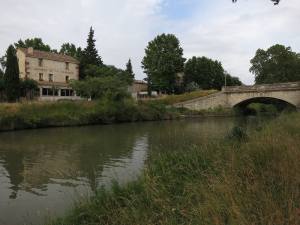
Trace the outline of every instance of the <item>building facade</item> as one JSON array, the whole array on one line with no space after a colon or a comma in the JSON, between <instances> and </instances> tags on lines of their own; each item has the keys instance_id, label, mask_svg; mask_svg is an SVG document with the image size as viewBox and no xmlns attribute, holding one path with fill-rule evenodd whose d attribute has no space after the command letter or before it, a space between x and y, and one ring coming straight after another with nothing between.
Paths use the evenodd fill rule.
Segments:
<instances>
[{"instance_id":1,"label":"building facade","mask_svg":"<svg viewBox=\"0 0 300 225\"><path fill-rule=\"evenodd\" d=\"M72 89L69 84L69 80L79 80L79 61L70 56L59 54L35 50L32 48L24 49L26 48L18 48L17 53L20 75L20 79L32 79L38 82L39 89L39 93L37 95L38 100L43 100L54 101L62 99L66 99L75 100L80 99Z\"/></svg>"}]
</instances>

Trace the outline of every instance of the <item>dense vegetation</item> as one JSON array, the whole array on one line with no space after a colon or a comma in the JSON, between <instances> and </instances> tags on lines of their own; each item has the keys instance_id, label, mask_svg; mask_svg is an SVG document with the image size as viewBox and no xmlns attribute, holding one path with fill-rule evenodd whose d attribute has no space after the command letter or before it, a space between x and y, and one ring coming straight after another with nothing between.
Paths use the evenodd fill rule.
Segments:
<instances>
[{"instance_id":1,"label":"dense vegetation","mask_svg":"<svg viewBox=\"0 0 300 225\"><path fill-rule=\"evenodd\" d=\"M189 84L193 83L197 85L199 89L204 89L206 90L211 89L215 89L220 90L224 85L226 80L227 85L232 86L238 86L242 84L237 77L233 77L226 72L222 66L221 62L204 57L193 57L187 61L185 65L184 72L184 83L186 88L189 87Z\"/></svg>"},{"instance_id":2,"label":"dense vegetation","mask_svg":"<svg viewBox=\"0 0 300 225\"><path fill-rule=\"evenodd\" d=\"M149 42L145 50L145 55L142 62L142 66L144 71L147 75L147 79L148 85L150 90L158 91L170 94L178 91L178 86L181 85L177 82L179 73L183 72L184 64L185 60L183 57L183 50L178 39L175 35L171 34L161 34L163 35L158 35L155 39Z\"/></svg>"},{"instance_id":3,"label":"dense vegetation","mask_svg":"<svg viewBox=\"0 0 300 225\"><path fill-rule=\"evenodd\" d=\"M208 90L209 89L216 89L220 90L226 83L229 85L240 85L242 84L237 77L233 77L225 71L221 63L221 62L204 57L198 57L194 56L185 63L186 59L183 56L183 50L180 45L180 42L176 36L172 34L162 34L157 36L154 40L150 41L145 51L145 55L142 62L142 66L147 76L146 80L147 80L149 86L149 90L161 92L170 94L173 93L177 94L202 89Z\"/></svg>"},{"instance_id":4,"label":"dense vegetation","mask_svg":"<svg viewBox=\"0 0 300 225\"><path fill-rule=\"evenodd\" d=\"M255 56L251 61L252 66L251 66L250 70L255 76L255 80L256 84L271 83L289 82L300 81L300 54L292 51L291 47L286 47L282 45L277 44L277 45L272 46L266 50L258 49Z\"/></svg>"},{"instance_id":5,"label":"dense vegetation","mask_svg":"<svg viewBox=\"0 0 300 225\"><path fill-rule=\"evenodd\" d=\"M146 121L171 119L179 116L175 109L165 107L165 105L158 102L143 102L137 103L129 98L123 98L118 100L112 101L107 98L102 98L101 100L90 102L54 102L56 103L47 102L4 104L0 104L0 131L37 128L64 126L73 126L97 124L102 124L124 122Z\"/></svg>"},{"instance_id":6,"label":"dense vegetation","mask_svg":"<svg viewBox=\"0 0 300 225\"><path fill-rule=\"evenodd\" d=\"M289 114L275 120L258 131L247 135L240 128L234 128L232 133L225 140L220 143L203 144L189 143L180 151L159 153L155 151L151 156L143 175L136 181L124 186L114 185L110 191L102 189L91 199L80 201L72 211L64 218L52 223L57 225L110 224L134 225L139 224L180 224L215 225L219 224L244 225L252 225L269 224L276 225L300 223L299 209L300 195L299 187L300 183L300 165L298 161L300 156L300 114Z\"/></svg>"}]
</instances>

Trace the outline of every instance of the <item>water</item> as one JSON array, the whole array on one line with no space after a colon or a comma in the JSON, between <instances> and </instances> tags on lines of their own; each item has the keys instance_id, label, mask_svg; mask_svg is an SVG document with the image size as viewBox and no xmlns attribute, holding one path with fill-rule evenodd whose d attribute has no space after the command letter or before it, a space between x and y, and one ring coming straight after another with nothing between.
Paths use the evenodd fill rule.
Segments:
<instances>
[{"instance_id":1,"label":"water","mask_svg":"<svg viewBox=\"0 0 300 225\"><path fill-rule=\"evenodd\" d=\"M199 144L217 140L224 137L237 123L246 127L257 126L257 121L247 122L243 119L229 118L212 118L208 119L198 119L177 121L155 122L69 128L59 128L0 133L0 225L41 224L48 218L64 215L67 210L71 208L76 200L93 194L97 188L104 186L109 188L113 179L122 184L135 179L141 173L150 152L163 151L172 151L180 148L186 143L195 143Z\"/></svg>"}]
</instances>

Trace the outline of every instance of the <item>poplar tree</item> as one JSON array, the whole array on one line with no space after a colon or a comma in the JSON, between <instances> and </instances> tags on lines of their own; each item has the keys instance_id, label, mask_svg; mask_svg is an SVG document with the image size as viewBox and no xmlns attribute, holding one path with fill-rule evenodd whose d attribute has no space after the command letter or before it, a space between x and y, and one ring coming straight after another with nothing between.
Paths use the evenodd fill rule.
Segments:
<instances>
[{"instance_id":1,"label":"poplar tree","mask_svg":"<svg viewBox=\"0 0 300 225\"><path fill-rule=\"evenodd\" d=\"M4 76L5 90L6 96L8 101L10 102L14 102L19 99L20 93L20 88L19 71L18 62L15 48L11 45L10 45L7 50L6 55L7 59L6 64L6 68Z\"/></svg>"}]
</instances>

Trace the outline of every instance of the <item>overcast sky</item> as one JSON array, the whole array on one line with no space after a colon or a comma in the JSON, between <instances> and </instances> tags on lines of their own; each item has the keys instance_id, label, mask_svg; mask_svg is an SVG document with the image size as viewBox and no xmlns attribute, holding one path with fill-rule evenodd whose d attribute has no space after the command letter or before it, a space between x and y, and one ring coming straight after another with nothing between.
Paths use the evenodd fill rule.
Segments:
<instances>
[{"instance_id":1,"label":"overcast sky","mask_svg":"<svg viewBox=\"0 0 300 225\"><path fill-rule=\"evenodd\" d=\"M147 43L157 35L163 33L173 33L180 39L186 59L192 56L206 56L221 61L225 69L234 76L238 76L245 84L252 84L254 79L253 75L249 73L250 61L258 48L266 48L277 43L291 46L294 51L300 52L300 31L299 27L300 15L300 0L282 0L279 6L275 6L268 0L241 0L233 5L230 0L99 0L0 0L0 55L3 55L8 45L20 39L39 37L53 48L59 49L62 43L69 42L85 48L87 35L90 25L94 27L98 50L105 64L114 65L123 69L129 57L132 60L137 80L145 77L141 68L141 63Z\"/></svg>"}]
</instances>

